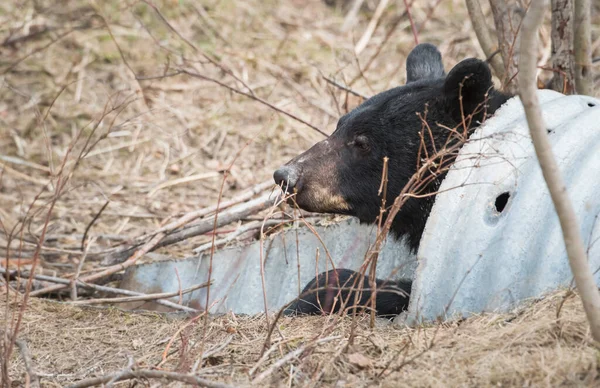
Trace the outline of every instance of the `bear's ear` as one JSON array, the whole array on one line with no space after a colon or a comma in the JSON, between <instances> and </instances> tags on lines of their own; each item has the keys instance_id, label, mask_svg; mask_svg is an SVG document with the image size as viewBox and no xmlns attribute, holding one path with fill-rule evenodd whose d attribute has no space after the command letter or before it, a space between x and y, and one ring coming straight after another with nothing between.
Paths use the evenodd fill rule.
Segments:
<instances>
[{"instance_id":1,"label":"bear's ear","mask_svg":"<svg viewBox=\"0 0 600 388\"><path fill-rule=\"evenodd\" d=\"M462 108L463 112L458 114L470 115L479 108L483 108L487 94L493 89L492 75L489 67L486 62L473 58L462 60L449 73L444 83L444 87L443 92L450 105L460 112L461 103L459 99L462 95Z\"/></svg>"},{"instance_id":2,"label":"bear's ear","mask_svg":"<svg viewBox=\"0 0 600 388\"><path fill-rule=\"evenodd\" d=\"M444 77L445 74L443 66L441 54L434 45L428 43L424 43L416 46L409 54L406 61L407 80L407 84L413 82L426 79L434 79Z\"/></svg>"}]
</instances>

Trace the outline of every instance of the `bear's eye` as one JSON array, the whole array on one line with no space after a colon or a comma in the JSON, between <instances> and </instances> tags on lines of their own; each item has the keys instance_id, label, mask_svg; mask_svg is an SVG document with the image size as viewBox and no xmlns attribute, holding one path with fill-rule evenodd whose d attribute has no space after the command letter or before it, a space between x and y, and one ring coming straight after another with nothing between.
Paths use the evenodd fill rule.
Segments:
<instances>
[{"instance_id":1,"label":"bear's eye","mask_svg":"<svg viewBox=\"0 0 600 388\"><path fill-rule=\"evenodd\" d=\"M355 138L354 142L354 146L363 151L369 151L370 149L369 141L367 137L363 135L360 135Z\"/></svg>"}]
</instances>

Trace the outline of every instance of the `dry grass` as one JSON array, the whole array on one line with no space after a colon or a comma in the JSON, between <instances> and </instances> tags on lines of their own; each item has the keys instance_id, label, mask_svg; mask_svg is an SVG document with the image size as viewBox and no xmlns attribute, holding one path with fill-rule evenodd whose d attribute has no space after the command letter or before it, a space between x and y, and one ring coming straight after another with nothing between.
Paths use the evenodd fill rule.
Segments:
<instances>
[{"instance_id":1,"label":"dry grass","mask_svg":"<svg viewBox=\"0 0 600 388\"><path fill-rule=\"evenodd\" d=\"M371 18L370 10L360 15L355 27L341 34L344 17L340 11L325 7L320 0L179 1L167 0L154 2L175 32L144 2L38 0L0 3L0 218L4 232L0 237L0 259L5 258L6 233L25 218L29 205L40 195L25 229L22 258L30 257L40 232L52 189L45 184L54 178L61 160L80 129L87 135L97 126L91 141L99 141L74 172L67 189L54 208L40 266L44 272L74 273L81 255L80 246L86 228L108 199L109 205L88 233L94 240L89 252L102 251L149 231L183 213L216 203L224 170L239 155L227 178L223 195L226 199L269 178L276 167L322 138L316 131L255 101L200 79L184 76L139 81L134 78L167 74L187 60L201 73L242 90L248 84L256 95L330 133L339 116L358 102L322 80L322 74L334 78L367 96L404 82L404 58L415 43L406 17L377 55L394 19L404 11L403 2L392 2L367 47L357 60L352 51ZM323 385L334 385L338 379L352 385L470 386L505 385L591 385L597 374L597 351L591 347L582 310L573 297L564 306L560 321L554 318L560 293L516 315L487 315L452 324L414 330L379 326L371 331L362 320L353 346L341 353L349 337L350 320L342 320L324 337L342 336L320 346L267 377L275 384L290 382L310 386L313 378ZM29 344L44 384L56 385L125 368L129 353L140 366L158 365L167 342L185 322L176 318L70 307L32 299L21 335ZM251 378L247 372L257 363L266 332L264 318L222 317L211 319L203 349L212 349L231 337L231 343L208 358L199 373L208 378L236 383L246 383L332 323L331 318L283 319L273 341L294 340L279 347ZM430 1L416 1L412 9L421 40L438 44L448 69L466 56L482 56L461 0ZM202 340L201 321L176 340L164 369L193 365L199 355L191 353L182 362L182 342ZM181 257L211 238L204 235L158 251L164 255ZM15 353L12 375L22 383L22 361ZM595 57L600 57L600 22L594 24ZM434 348L400 367L427 347L435 333ZM124 108L104 117L105 106ZM87 260L84 272L98 265L97 261ZM207 62L202 53L214 58L222 67ZM600 95L600 76L596 88Z\"/></svg>"},{"instance_id":2,"label":"dry grass","mask_svg":"<svg viewBox=\"0 0 600 388\"><path fill-rule=\"evenodd\" d=\"M560 318L556 318L557 308L564 298L565 292L559 292L511 314L478 316L463 321L413 329L399 329L382 321L373 329L369 329L369 317L360 318L353 345L347 346L352 319L332 317L282 318L272 340L273 353L255 369L266 335L265 318L224 316L211 318L203 348L208 355L198 373L203 377L239 385L247 384L289 353L311 342L316 335L333 339L293 358L281 368L268 375L263 382L275 385L328 386L342 381L351 386L419 386L425 387L472 386L592 386L598 383L599 353L591 344L586 320L578 299L571 296L562 307ZM33 354L36 368L46 386L59 386L84 378L122 369L127 365L127 357L132 356L140 368L154 367L160 363L168 342L178 330L190 321L181 318L149 314L137 314L110 309L77 308L51 302L34 300L27 310L21 337L26 339ZM171 370L193 365L200 356L196 344L202 340L203 322L199 320L174 341L163 369ZM12 374L22 385L24 371L22 362L17 352L12 365Z\"/></svg>"}]
</instances>

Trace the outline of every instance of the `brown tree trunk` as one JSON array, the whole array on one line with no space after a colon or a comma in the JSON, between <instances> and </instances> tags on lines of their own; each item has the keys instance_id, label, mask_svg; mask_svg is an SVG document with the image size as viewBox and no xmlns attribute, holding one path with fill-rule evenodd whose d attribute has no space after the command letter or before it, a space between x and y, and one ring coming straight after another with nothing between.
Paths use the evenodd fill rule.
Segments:
<instances>
[{"instance_id":1,"label":"brown tree trunk","mask_svg":"<svg viewBox=\"0 0 600 388\"><path fill-rule=\"evenodd\" d=\"M518 90L517 76L519 59L520 45L519 33L524 15L525 15L525 9L519 0L490 0L490 4L494 18L498 41L498 45L503 58L505 78L502 81L503 90L512 94L516 94Z\"/></svg>"},{"instance_id":2,"label":"brown tree trunk","mask_svg":"<svg viewBox=\"0 0 600 388\"><path fill-rule=\"evenodd\" d=\"M591 0L575 0L574 5L575 36L574 40L575 62L575 81L577 93L592 96L594 89L592 71L592 53L591 30L591 20L592 4Z\"/></svg>"},{"instance_id":3,"label":"brown tree trunk","mask_svg":"<svg viewBox=\"0 0 600 388\"><path fill-rule=\"evenodd\" d=\"M573 0L551 0L552 18L551 34L552 46L552 58L551 62L554 73L550 83L551 89L566 94L575 94L575 72L574 68L575 64L574 60L573 39Z\"/></svg>"}]
</instances>

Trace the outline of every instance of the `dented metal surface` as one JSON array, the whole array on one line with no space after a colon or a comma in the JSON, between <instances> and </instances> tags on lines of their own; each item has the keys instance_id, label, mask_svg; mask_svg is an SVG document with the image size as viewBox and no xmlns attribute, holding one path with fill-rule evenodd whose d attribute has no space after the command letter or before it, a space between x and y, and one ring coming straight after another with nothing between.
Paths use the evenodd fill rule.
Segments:
<instances>
[{"instance_id":1,"label":"dented metal surface","mask_svg":"<svg viewBox=\"0 0 600 388\"><path fill-rule=\"evenodd\" d=\"M376 231L375 226L361 225L354 219L348 219L334 225L314 227L320 239L307 228L290 229L267 238L262 245L258 242L242 247L220 250L215 253L212 262L212 274L213 284L210 290L210 313L221 313L232 311L238 314L255 314L265 311L260 266L261 256L265 263L265 293L269 311L276 311L298 296L300 291L316 274L332 268L328 260L329 255L337 268L359 269L370 245L374 242ZM165 261L140 265L126 271L121 287L146 293L172 292L207 281L211 256L205 255L174 261ZM390 239L381 252L376 276L383 279L412 278L416 267L415 256L410 254L403 243ZM183 296L183 304L199 309L204 309L206 305L206 288ZM164 307L151 303L129 304L126 308L140 308L164 311ZM171 298L176 302L179 298Z\"/></svg>"},{"instance_id":2,"label":"dented metal surface","mask_svg":"<svg viewBox=\"0 0 600 388\"><path fill-rule=\"evenodd\" d=\"M473 135L442 184L426 226L417 257L419 264L414 282L408 314L398 319L409 323L485 311L506 310L528 298L538 297L561 286L568 286L572 279L559 222L535 155L520 101L515 97L505 105ZM567 96L551 91L540 91L539 96L552 147L578 217L584 242L589 248L589 261L594 272L600 267L600 226L598 220L600 209L600 100L584 96ZM595 273L596 282L600 281L600 272Z\"/></svg>"}]
</instances>

